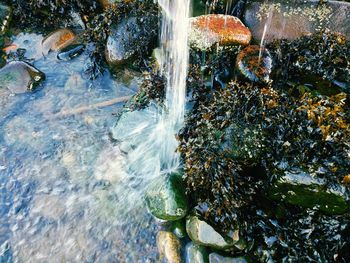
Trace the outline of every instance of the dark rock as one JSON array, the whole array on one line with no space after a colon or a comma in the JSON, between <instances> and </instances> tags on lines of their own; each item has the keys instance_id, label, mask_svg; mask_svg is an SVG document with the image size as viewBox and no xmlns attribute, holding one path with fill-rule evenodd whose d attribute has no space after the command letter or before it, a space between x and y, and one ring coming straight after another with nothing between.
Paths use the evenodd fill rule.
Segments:
<instances>
[{"instance_id":1,"label":"dark rock","mask_svg":"<svg viewBox=\"0 0 350 263\"><path fill-rule=\"evenodd\" d=\"M321 178L316 178L307 173L300 171L295 172L285 172L277 181L269 194L271 198L279 201L281 200L294 205L298 205L307 208L315 208L328 214L342 214L350 211L349 204L350 196L347 194L345 186L337 184L327 185L327 181Z\"/></svg>"},{"instance_id":2,"label":"dark rock","mask_svg":"<svg viewBox=\"0 0 350 263\"><path fill-rule=\"evenodd\" d=\"M247 263L250 261L245 257L225 257L220 255L216 253L211 253L209 256L209 262L212 263Z\"/></svg>"},{"instance_id":3,"label":"dark rock","mask_svg":"<svg viewBox=\"0 0 350 263\"><path fill-rule=\"evenodd\" d=\"M188 209L187 198L185 194L184 188L182 184L182 179L180 175L176 174L170 174L165 181L166 182L156 183L150 187L146 194L146 203L149 210L155 217L164 220L170 220L168 221L178 220L186 216Z\"/></svg>"},{"instance_id":4,"label":"dark rock","mask_svg":"<svg viewBox=\"0 0 350 263\"><path fill-rule=\"evenodd\" d=\"M210 49L213 45L218 44L223 46L230 45L244 45L244 46L249 44L252 36L250 31L237 17L226 15L213 14L209 15L206 15L190 18L191 28L189 36L189 41L192 47L202 50Z\"/></svg>"},{"instance_id":5,"label":"dark rock","mask_svg":"<svg viewBox=\"0 0 350 263\"><path fill-rule=\"evenodd\" d=\"M244 22L251 30L254 38L260 42L264 36L264 41L269 42L275 39L286 39L293 40L301 36L327 29L334 32L339 32L350 38L350 24L348 18L350 15L350 3L339 1L327 1L323 4L319 4L319 1L301 1L275 0L267 2L256 1L248 3L244 16Z\"/></svg>"},{"instance_id":6,"label":"dark rock","mask_svg":"<svg viewBox=\"0 0 350 263\"><path fill-rule=\"evenodd\" d=\"M272 59L270 54L268 50L264 48L257 45L252 45L247 47L240 52L237 57L236 66L239 73L249 80L253 82L262 83L270 83L270 76L272 68Z\"/></svg>"},{"instance_id":7,"label":"dark rock","mask_svg":"<svg viewBox=\"0 0 350 263\"><path fill-rule=\"evenodd\" d=\"M12 14L12 9L8 6L1 3L0 4L0 33L1 35L4 34L7 28L8 27L11 20Z\"/></svg>"},{"instance_id":8,"label":"dark rock","mask_svg":"<svg viewBox=\"0 0 350 263\"><path fill-rule=\"evenodd\" d=\"M202 246L194 244L194 243L191 242L187 244L185 249L186 253L186 263L207 263L209 262L208 257L208 253L206 248Z\"/></svg>"},{"instance_id":9,"label":"dark rock","mask_svg":"<svg viewBox=\"0 0 350 263\"><path fill-rule=\"evenodd\" d=\"M192 241L196 244L205 246L217 249L223 250L234 247L235 243L239 241L239 237L229 238L231 237L224 237L219 233L211 226L207 223L196 216L188 216L186 223L186 229L188 234Z\"/></svg>"},{"instance_id":10,"label":"dark rock","mask_svg":"<svg viewBox=\"0 0 350 263\"><path fill-rule=\"evenodd\" d=\"M185 222L184 220L176 220L178 221L173 221L171 227L172 232L179 238L183 238L187 236Z\"/></svg>"},{"instance_id":11,"label":"dark rock","mask_svg":"<svg viewBox=\"0 0 350 263\"><path fill-rule=\"evenodd\" d=\"M151 50L155 44L156 36L154 31L149 29L156 26L157 26L157 22L152 17L148 18L146 17L140 18L134 17L130 17L115 25L111 27L111 32L107 40L105 55L107 62L112 66L117 66L129 62L138 55L142 53L146 50Z\"/></svg>"},{"instance_id":12,"label":"dark rock","mask_svg":"<svg viewBox=\"0 0 350 263\"><path fill-rule=\"evenodd\" d=\"M59 60L63 60L67 61L72 59L78 56L83 53L85 49L85 45L81 44L74 44L76 45L71 45L67 47L62 49L58 54L57 57Z\"/></svg>"},{"instance_id":13,"label":"dark rock","mask_svg":"<svg viewBox=\"0 0 350 263\"><path fill-rule=\"evenodd\" d=\"M21 61L14 61L9 63L4 67L0 71L0 88L8 88L11 92L16 94L23 93L34 90L38 86L41 81L45 79L45 75L37 69L29 64Z\"/></svg>"}]
</instances>

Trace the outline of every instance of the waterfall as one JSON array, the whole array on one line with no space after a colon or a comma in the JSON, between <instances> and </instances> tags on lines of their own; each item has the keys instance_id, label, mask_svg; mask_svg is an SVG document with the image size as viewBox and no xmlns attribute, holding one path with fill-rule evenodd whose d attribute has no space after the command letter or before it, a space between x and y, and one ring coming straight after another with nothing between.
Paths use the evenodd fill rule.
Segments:
<instances>
[{"instance_id":1,"label":"waterfall","mask_svg":"<svg viewBox=\"0 0 350 263\"><path fill-rule=\"evenodd\" d=\"M117 167L122 167L124 176L121 183L118 183L116 191L122 200L119 200L126 205L136 204L137 200L142 200L143 193L149 184L154 182L163 180L165 175L178 170L180 165L179 156L176 152L178 143L175 137L180 128L183 126L184 120L186 96L186 80L188 68L189 53L188 40L190 5L190 0L158 0L162 9L161 42L162 55L160 63L162 69L162 73L166 79L166 94L164 107L153 104L143 110L125 113L119 121L112 131L113 137L119 141L120 152L123 153L124 158L117 160L122 163ZM128 207L122 210L127 214Z\"/></svg>"}]
</instances>

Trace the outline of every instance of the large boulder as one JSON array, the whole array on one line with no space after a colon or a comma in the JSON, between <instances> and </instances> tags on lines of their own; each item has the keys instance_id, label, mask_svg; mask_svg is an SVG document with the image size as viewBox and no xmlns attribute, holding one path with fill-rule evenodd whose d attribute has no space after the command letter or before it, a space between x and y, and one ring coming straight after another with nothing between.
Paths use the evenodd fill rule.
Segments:
<instances>
[{"instance_id":1,"label":"large boulder","mask_svg":"<svg viewBox=\"0 0 350 263\"><path fill-rule=\"evenodd\" d=\"M213 14L190 18L190 23L191 29L189 35L189 41L192 47L202 50L206 50L217 44L224 46L229 45L247 45L250 43L252 35L249 29L241 22L239 18L229 15Z\"/></svg>"},{"instance_id":2,"label":"large boulder","mask_svg":"<svg viewBox=\"0 0 350 263\"><path fill-rule=\"evenodd\" d=\"M281 176L279 178L272 188L269 194L272 199L279 201L281 200L294 205L298 205L307 208L315 208L328 214L343 214L350 211L350 198L348 190L343 185L337 184L328 185L326 179L314 177L311 174L300 171L294 171L292 172L286 172Z\"/></svg>"},{"instance_id":3,"label":"large boulder","mask_svg":"<svg viewBox=\"0 0 350 263\"><path fill-rule=\"evenodd\" d=\"M350 37L350 25L349 21L350 11L350 3L339 1L327 1L323 4L319 4L319 1L293 1L273 0L271 1L252 1L247 5L244 17L244 22L251 30L254 38L260 42L264 37L264 41L269 42L275 39L287 39L292 40L311 33L326 29L344 34L345 36Z\"/></svg>"}]
</instances>

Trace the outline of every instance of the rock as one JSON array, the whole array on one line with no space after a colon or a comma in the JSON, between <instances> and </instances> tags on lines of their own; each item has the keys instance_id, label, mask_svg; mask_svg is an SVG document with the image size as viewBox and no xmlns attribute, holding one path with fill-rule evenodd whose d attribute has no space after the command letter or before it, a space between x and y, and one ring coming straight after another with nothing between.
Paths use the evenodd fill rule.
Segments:
<instances>
[{"instance_id":1,"label":"rock","mask_svg":"<svg viewBox=\"0 0 350 263\"><path fill-rule=\"evenodd\" d=\"M251 30L254 38L260 42L263 37L266 42L270 42L274 39L288 39L292 40L306 34L314 33L321 30L328 29L334 32L339 32L350 38L350 25L349 21L350 11L350 3L338 1L327 1L323 4L319 4L319 1L298 1L274 0L269 2L257 1L251 2L247 5L244 17L244 22Z\"/></svg>"},{"instance_id":2,"label":"rock","mask_svg":"<svg viewBox=\"0 0 350 263\"><path fill-rule=\"evenodd\" d=\"M37 69L29 64L25 62L19 61L12 61L0 70L0 88L5 88L9 89L13 93L18 94L23 93L34 90L38 86L41 81L45 79L45 75Z\"/></svg>"},{"instance_id":3,"label":"rock","mask_svg":"<svg viewBox=\"0 0 350 263\"><path fill-rule=\"evenodd\" d=\"M69 29L65 28L54 31L42 40L42 51L44 55L46 55L51 51L59 51L65 48L71 44L76 38L75 34Z\"/></svg>"},{"instance_id":4,"label":"rock","mask_svg":"<svg viewBox=\"0 0 350 263\"><path fill-rule=\"evenodd\" d=\"M135 57L136 57L140 50L145 49L149 46L151 46L155 39L153 32L149 30L150 27L154 27L154 22L152 18L143 18L131 17L121 21L119 24L112 26L110 35L108 36L107 41L105 53L106 61L112 66L117 66L131 61Z\"/></svg>"},{"instance_id":5,"label":"rock","mask_svg":"<svg viewBox=\"0 0 350 263\"><path fill-rule=\"evenodd\" d=\"M103 8L107 8L112 4L117 3L123 1L121 0L99 0L99 2Z\"/></svg>"},{"instance_id":6,"label":"rock","mask_svg":"<svg viewBox=\"0 0 350 263\"><path fill-rule=\"evenodd\" d=\"M189 42L192 47L202 50L206 50L216 44L223 45L223 46L230 45L247 45L250 43L252 36L250 31L237 17L226 15L213 14L209 15L204 15L196 17L190 18L191 29L189 35Z\"/></svg>"},{"instance_id":7,"label":"rock","mask_svg":"<svg viewBox=\"0 0 350 263\"><path fill-rule=\"evenodd\" d=\"M188 209L187 198L182 183L182 179L180 175L176 174L170 174L165 180L165 182L157 182L153 184L147 192L145 200L149 210L153 216L154 215L157 218L170 221L178 220L186 216Z\"/></svg>"},{"instance_id":8,"label":"rock","mask_svg":"<svg viewBox=\"0 0 350 263\"><path fill-rule=\"evenodd\" d=\"M178 221L173 221L171 227L172 232L179 238L183 238L187 236L185 224L185 221L183 220L176 220Z\"/></svg>"},{"instance_id":9,"label":"rock","mask_svg":"<svg viewBox=\"0 0 350 263\"><path fill-rule=\"evenodd\" d=\"M78 56L83 53L85 49L85 45L81 44L74 44L62 49L58 54L57 57L60 60L68 61Z\"/></svg>"},{"instance_id":10,"label":"rock","mask_svg":"<svg viewBox=\"0 0 350 263\"><path fill-rule=\"evenodd\" d=\"M208 253L205 247L198 245L195 244L191 242L187 244L185 249L186 253L186 263L208 263L209 261L208 257Z\"/></svg>"},{"instance_id":11,"label":"rock","mask_svg":"<svg viewBox=\"0 0 350 263\"><path fill-rule=\"evenodd\" d=\"M270 80L270 76L272 68L272 58L268 50L257 45L252 45L247 47L240 52L237 57L236 63L236 67L239 73L249 80L253 82L260 83L268 83Z\"/></svg>"},{"instance_id":12,"label":"rock","mask_svg":"<svg viewBox=\"0 0 350 263\"><path fill-rule=\"evenodd\" d=\"M157 245L159 252L160 256L165 258L168 263L181 263L181 256L180 252L181 246L180 242L177 238L176 235L170 232L163 231L159 231L159 232L157 236Z\"/></svg>"},{"instance_id":13,"label":"rock","mask_svg":"<svg viewBox=\"0 0 350 263\"><path fill-rule=\"evenodd\" d=\"M189 236L192 241L196 244L205 246L217 249L223 250L234 247L235 243L239 241L239 239L235 239L228 238L230 237L225 238L214 229L214 228L204 221L199 219L197 216L188 216L186 223L186 229Z\"/></svg>"},{"instance_id":14,"label":"rock","mask_svg":"<svg viewBox=\"0 0 350 263\"><path fill-rule=\"evenodd\" d=\"M229 257L225 257L220 255L216 253L211 253L209 256L209 262L212 263L247 263L250 261L245 257L234 257L236 258Z\"/></svg>"},{"instance_id":15,"label":"rock","mask_svg":"<svg viewBox=\"0 0 350 263\"><path fill-rule=\"evenodd\" d=\"M269 193L270 197L275 200L281 201L281 200L294 205L298 205L307 208L318 208L319 210L328 214L343 214L350 211L349 203L350 197L344 185L328 185L326 180L322 178L316 178L307 173L298 170L291 172L285 172L276 182Z\"/></svg>"},{"instance_id":16,"label":"rock","mask_svg":"<svg viewBox=\"0 0 350 263\"><path fill-rule=\"evenodd\" d=\"M8 6L1 3L0 4L0 35L4 34L9 25L12 15L12 9Z\"/></svg>"}]
</instances>

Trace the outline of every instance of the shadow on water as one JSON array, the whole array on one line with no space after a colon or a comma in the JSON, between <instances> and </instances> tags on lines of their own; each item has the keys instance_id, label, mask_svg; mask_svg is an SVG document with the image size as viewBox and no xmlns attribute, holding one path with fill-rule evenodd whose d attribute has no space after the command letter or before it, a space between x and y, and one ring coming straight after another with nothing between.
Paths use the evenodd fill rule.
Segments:
<instances>
[{"instance_id":1,"label":"shadow on water","mask_svg":"<svg viewBox=\"0 0 350 263\"><path fill-rule=\"evenodd\" d=\"M122 102L111 107L96 108L82 113L61 118L51 118L62 110L68 110L134 94L142 78L137 74L126 70L121 78L115 78L107 71L99 78L93 81L86 79L83 74L84 68L89 59L86 53L68 62L58 61L54 52L44 57L37 51L43 36L37 34L20 34L13 37L13 41L26 49L26 58L35 59L34 66L46 74L46 79L36 92L17 95L13 95L2 90L0 98L0 242L0 262L95 262L98 258L98 262L143 262L156 259L157 255L154 238L157 226L144 207L128 209L128 217L120 217L124 208L123 199L116 190L124 174L118 161L120 154L112 145L108 137L108 130L116 120L111 116L122 108Z\"/></svg>"}]
</instances>

